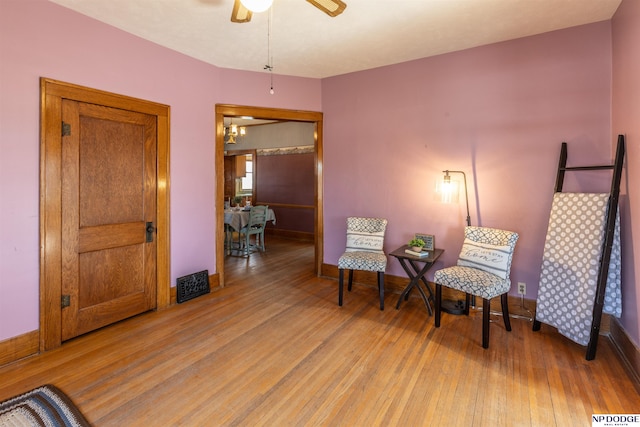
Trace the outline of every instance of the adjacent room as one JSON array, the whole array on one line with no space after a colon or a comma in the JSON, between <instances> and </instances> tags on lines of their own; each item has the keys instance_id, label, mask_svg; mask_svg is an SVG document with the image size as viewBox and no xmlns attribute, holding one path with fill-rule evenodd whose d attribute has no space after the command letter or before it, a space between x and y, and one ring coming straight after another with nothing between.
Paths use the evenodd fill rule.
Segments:
<instances>
[{"instance_id":1,"label":"adjacent room","mask_svg":"<svg viewBox=\"0 0 640 427\"><path fill-rule=\"evenodd\" d=\"M262 13L236 0L0 0L0 426L10 416L59 411L66 425L449 425L534 426L603 425L597 415L640 413L640 293L638 289L640 200L640 2L633 0L319 0L276 0ZM480 246L493 262L480 267L470 288L463 288L460 270ZM591 232L592 216L574 207L598 204L604 221ZM587 251L566 265L552 260L555 252ZM266 206L263 228L247 223L255 207ZM479 279L495 272L491 291L476 289ZM567 289L558 278L589 287L605 271L597 287ZM587 335L571 326L585 315ZM184 286L198 286L192 298L184 298ZM588 271L589 278L573 277L574 267ZM582 195L566 209L562 202Z\"/></svg>"}]
</instances>

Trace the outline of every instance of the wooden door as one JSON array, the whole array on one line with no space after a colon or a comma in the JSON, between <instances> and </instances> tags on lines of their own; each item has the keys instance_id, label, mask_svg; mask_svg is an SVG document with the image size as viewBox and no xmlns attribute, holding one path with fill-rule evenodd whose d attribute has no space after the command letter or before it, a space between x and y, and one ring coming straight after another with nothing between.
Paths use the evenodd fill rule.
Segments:
<instances>
[{"instance_id":1,"label":"wooden door","mask_svg":"<svg viewBox=\"0 0 640 427\"><path fill-rule=\"evenodd\" d=\"M224 200L232 200L235 195L235 156L224 156Z\"/></svg>"},{"instance_id":2,"label":"wooden door","mask_svg":"<svg viewBox=\"0 0 640 427\"><path fill-rule=\"evenodd\" d=\"M154 308L156 304L156 157L157 141L156 116L65 99L62 103L63 136L62 141L62 282L62 340L66 340L109 324Z\"/></svg>"}]
</instances>

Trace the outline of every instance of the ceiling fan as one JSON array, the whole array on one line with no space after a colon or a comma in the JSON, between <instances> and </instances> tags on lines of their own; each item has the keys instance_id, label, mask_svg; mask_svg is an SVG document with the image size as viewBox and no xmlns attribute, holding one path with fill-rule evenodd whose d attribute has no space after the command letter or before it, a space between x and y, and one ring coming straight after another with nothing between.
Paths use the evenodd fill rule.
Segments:
<instances>
[{"instance_id":1,"label":"ceiling fan","mask_svg":"<svg viewBox=\"0 0 640 427\"><path fill-rule=\"evenodd\" d=\"M231 21L237 23L242 23L249 22L252 16L252 12L261 12L267 10L271 5L273 0L235 0L231 17ZM343 12L347 5L342 0L305 0L332 17L335 17Z\"/></svg>"}]
</instances>

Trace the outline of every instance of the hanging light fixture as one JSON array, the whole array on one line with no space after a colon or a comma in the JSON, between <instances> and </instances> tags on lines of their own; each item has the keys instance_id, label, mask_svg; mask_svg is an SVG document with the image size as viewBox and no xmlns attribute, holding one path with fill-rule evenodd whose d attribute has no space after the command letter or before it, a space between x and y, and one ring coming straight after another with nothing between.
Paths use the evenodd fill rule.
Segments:
<instances>
[{"instance_id":1,"label":"hanging light fixture","mask_svg":"<svg viewBox=\"0 0 640 427\"><path fill-rule=\"evenodd\" d=\"M240 0L240 1L244 7L254 13L258 13L266 11L272 4L274 0Z\"/></svg>"},{"instance_id":2,"label":"hanging light fixture","mask_svg":"<svg viewBox=\"0 0 640 427\"><path fill-rule=\"evenodd\" d=\"M233 144L237 143L237 138L246 136L246 126L239 126L231 121L228 127L225 127L225 135L229 138L224 142L228 144Z\"/></svg>"}]
</instances>

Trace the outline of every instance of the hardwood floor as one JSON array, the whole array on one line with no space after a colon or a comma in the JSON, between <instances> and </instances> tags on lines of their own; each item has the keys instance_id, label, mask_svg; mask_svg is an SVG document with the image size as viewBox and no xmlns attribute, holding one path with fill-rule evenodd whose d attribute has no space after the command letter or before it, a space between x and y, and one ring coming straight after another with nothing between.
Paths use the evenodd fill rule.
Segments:
<instances>
[{"instance_id":1,"label":"hardwood floor","mask_svg":"<svg viewBox=\"0 0 640 427\"><path fill-rule=\"evenodd\" d=\"M163 311L144 314L64 343L63 347L0 368L0 401L45 383L53 383L69 395L94 426L314 426L318 425L345 426L564 426L591 425L592 413L640 413L640 396L621 365L607 339L601 339L596 359L588 363L584 358L585 350L544 325L541 332L532 333L530 321L512 318L513 332L507 333L501 320L492 324L490 349L481 348L481 314L476 312L467 317L443 315L441 327L436 330L421 300L414 297L395 310L396 294L387 294L385 311L379 311L376 289L355 285L340 309L337 304L337 281L313 276L313 246L307 243L285 242L268 236L266 253L253 254L249 259L229 256L226 262L227 287Z\"/></svg>"}]
</instances>

